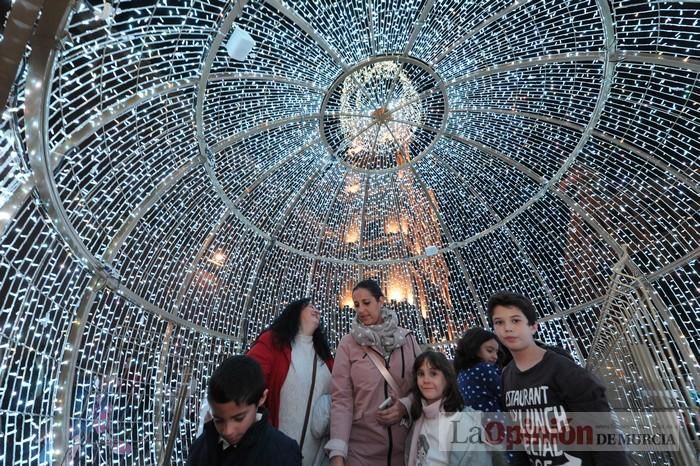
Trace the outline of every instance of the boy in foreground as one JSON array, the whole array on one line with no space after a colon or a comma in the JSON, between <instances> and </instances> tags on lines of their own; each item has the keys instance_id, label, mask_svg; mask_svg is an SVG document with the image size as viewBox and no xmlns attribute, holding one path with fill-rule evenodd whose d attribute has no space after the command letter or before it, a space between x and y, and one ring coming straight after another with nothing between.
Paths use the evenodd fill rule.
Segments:
<instances>
[{"instance_id":1,"label":"boy in foreground","mask_svg":"<svg viewBox=\"0 0 700 466\"><path fill-rule=\"evenodd\" d=\"M524 451L514 453L515 465L555 466L559 465L598 466L603 465L628 466L625 453L621 448L616 451L595 451L596 445L587 445L573 449L560 440L557 432L567 432L571 417L568 413L602 413L595 415L595 422L614 428L611 410L605 394L605 389L594 376L571 360L553 351L539 347L533 339L537 329L535 308L530 300L522 295L506 292L499 292L490 297L487 307L488 315L497 336L503 345L511 352L513 359L503 370L502 381L505 410L509 412L514 423L521 433L533 432L532 426L540 427L530 439L523 436ZM558 425L552 426L551 419Z\"/></svg>"},{"instance_id":2,"label":"boy in foreground","mask_svg":"<svg viewBox=\"0 0 700 466\"><path fill-rule=\"evenodd\" d=\"M213 419L204 425L204 431L191 446L188 461L189 466L301 466L301 454L297 443L272 427L267 420L267 414L258 412L262 407L267 395L262 371L256 361L246 356L239 355L228 358L217 367L209 380L207 396Z\"/></svg>"}]
</instances>

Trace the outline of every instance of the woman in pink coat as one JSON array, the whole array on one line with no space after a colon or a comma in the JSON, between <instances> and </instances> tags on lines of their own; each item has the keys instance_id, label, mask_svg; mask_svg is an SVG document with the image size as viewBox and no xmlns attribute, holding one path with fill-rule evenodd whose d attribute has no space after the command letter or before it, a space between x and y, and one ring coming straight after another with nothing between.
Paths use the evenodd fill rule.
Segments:
<instances>
[{"instance_id":1,"label":"woman in pink coat","mask_svg":"<svg viewBox=\"0 0 700 466\"><path fill-rule=\"evenodd\" d=\"M330 440L326 445L331 461L331 466L382 466L403 465L407 423L401 423L402 419L409 416L411 401L410 393L413 375L412 371L414 360L421 351L413 334L408 330L398 327L398 319L394 312L384 307L385 299L379 286L374 280L364 280L356 285L352 295L356 312L356 319L350 333L343 337L337 349L331 385L332 398ZM373 361L371 354L377 355L376 362L384 365L393 378L399 392L395 392ZM389 406L380 410L380 405Z\"/></svg>"}]
</instances>

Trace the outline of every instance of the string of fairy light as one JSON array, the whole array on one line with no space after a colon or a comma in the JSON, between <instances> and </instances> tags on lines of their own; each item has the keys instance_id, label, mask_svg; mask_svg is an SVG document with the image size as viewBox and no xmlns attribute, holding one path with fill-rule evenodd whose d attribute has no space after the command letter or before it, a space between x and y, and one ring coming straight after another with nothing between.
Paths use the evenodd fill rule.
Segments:
<instances>
[{"instance_id":1,"label":"string of fairy light","mask_svg":"<svg viewBox=\"0 0 700 466\"><path fill-rule=\"evenodd\" d=\"M589 363L611 385L615 407L647 409L663 401L687 412L686 438L697 447L699 326L700 134L698 25L693 2L496 0L492 1L377 1L313 2L199 0L109 1L84 0L72 6L46 81L28 81L30 46L0 121L0 356L0 416L4 427L0 458L6 464L144 464L157 462L170 434L176 405L185 402L171 461L182 464L199 422L198 413L207 377L220 359L243 350L289 300L309 295L323 312L323 322L333 346L353 324L351 288L361 277L377 277L402 324L412 329L422 343L450 354L463 328L484 324L484 302L495 290L510 289L531 295L543 320L538 337L566 347L580 363ZM207 55L221 24L235 13L235 24L252 35L257 44L246 61L233 61L222 47ZM45 92L47 180L38 176L30 138L41 133L25 104ZM623 330L598 329L612 314L629 320ZM66 224L84 246L79 252L65 236ZM601 363L591 349L604 347L608 358ZM662 464L668 458L649 453L650 464ZM648 367L664 376L651 384Z\"/></svg>"}]
</instances>

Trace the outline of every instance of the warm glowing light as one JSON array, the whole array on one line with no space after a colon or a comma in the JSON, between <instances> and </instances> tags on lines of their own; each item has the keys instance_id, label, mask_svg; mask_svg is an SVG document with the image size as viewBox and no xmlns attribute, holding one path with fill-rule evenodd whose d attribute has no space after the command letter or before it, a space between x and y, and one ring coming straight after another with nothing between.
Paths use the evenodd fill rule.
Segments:
<instances>
[{"instance_id":1,"label":"warm glowing light","mask_svg":"<svg viewBox=\"0 0 700 466\"><path fill-rule=\"evenodd\" d=\"M347 232L345 238L345 242L348 243L354 243L358 241L359 241L359 228L356 226L352 226Z\"/></svg>"},{"instance_id":2,"label":"warm glowing light","mask_svg":"<svg viewBox=\"0 0 700 466\"><path fill-rule=\"evenodd\" d=\"M409 223L407 219L406 218L402 218L400 222L400 228L402 233L407 234L409 231Z\"/></svg>"},{"instance_id":3,"label":"warm glowing light","mask_svg":"<svg viewBox=\"0 0 700 466\"><path fill-rule=\"evenodd\" d=\"M340 112L347 114L367 114L372 118L354 117L341 119L341 126L347 138L354 138L354 151L395 152L397 143L401 145L409 143L416 127L403 124L389 123L391 118L412 123L417 125L422 123L422 113L417 91L406 71L398 63L391 61L383 61L357 70L351 79L346 80L341 93ZM391 83L394 79L397 83L395 90L401 90L399 96L390 96L391 109L383 107L367 100L368 92L381 85L385 81ZM363 131L372 120L377 124L378 130L372 131ZM391 108L399 109L392 115Z\"/></svg>"},{"instance_id":4,"label":"warm glowing light","mask_svg":"<svg viewBox=\"0 0 700 466\"><path fill-rule=\"evenodd\" d=\"M353 309L354 305L352 297L352 296L350 292L347 293L341 297L340 304L341 308L347 306Z\"/></svg>"},{"instance_id":5,"label":"warm glowing light","mask_svg":"<svg viewBox=\"0 0 700 466\"><path fill-rule=\"evenodd\" d=\"M209 262L214 264L218 266L223 266L225 262L227 257L226 254L221 251L217 251L217 252L213 254L211 258L210 257Z\"/></svg>"},{"instance_id":6,"label":"warm glowing light","mask_svg":"<svg viewBox=\"0 0 700 466\"><path fill-rule=\"evenodd\" d=\"M386 222L385 227L385 232L388 234L395 234L400 232L400 223L394 220L390 220Z\"/></svg>"},{"instance_id":7,"label":"warm glowing light","mask_svg":"<svg viewBox=\"0 0 700 466\"><path fill-rule=\"evenodd\" d=\"M389 301L404 302L414 305L414 298L413 291L410 280L404 277L398 276L392 276L389 280L386 292L386 296Z\"/></svg>"},{"instance_id":8,"label":"warm glowing light","mask_svg":"<svg viewBox=\"0 0 700 466\"><path fill-rule=\"evenodd\" d=\"M395 286L390 286L388 289L387 296L390 300L399 301L403 301L405 298L405 290L400 286L393 285Z\"/></svg>"}]
</instances>

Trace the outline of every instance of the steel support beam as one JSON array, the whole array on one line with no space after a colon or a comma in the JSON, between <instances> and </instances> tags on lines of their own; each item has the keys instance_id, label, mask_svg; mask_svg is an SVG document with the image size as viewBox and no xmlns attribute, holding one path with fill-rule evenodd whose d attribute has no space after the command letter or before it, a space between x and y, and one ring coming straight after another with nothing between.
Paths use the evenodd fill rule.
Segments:
<instances>
[{"instance_id":1,"label":"steel support beam","mask_svg":"<svg viewBox=\"0 0 700 466\"><path fill-rule=\"evenodd\" d=\"M4 107L8 99L16 78L17 72L26 48L27 43L30 39L34 30L34 26L46 0L17 0L10 8L3 34L3 38L0 42L0 103Z\"/></svg>"},{"instance_id":2,"label":"steel support beam","mask_svg":"<svg viewBox=\"0 0 700 466\"><path fill-rule=\"evenodd\" d=\"M442 53L432 59L430 64L434 65L440 63L456 49L460 47L474 36L478 32L494 22L499 20L513 11L531 2L533 0L525 0L521 1L516 1L508 6L496 12L488 18L484 20L472 29L461 36L448 47L444 49Z\"/></svg>"},{"instance_id":3,"label":"steel support beam","mask_svg":"<svg viewBox=\"0 0 700 466\"><path fill-rule=\"evenodd\" d=\"M597 130L592 130L592 136L636 155L665 172L669 173L676 179L696 192L700 192L700 188L696 182L683 173L655 157L651 154L629 143ZM452 113L491 113L515 116L515 117L545 122L554 125L571 129L576 131L583 132L585 128L584 126L573 122L540 114L513 110L492 108L466 108L464 109L452 109ZM447 133L446 135L453 138L460 137L454 133Z\"/></svg>"},{"instance_id":4,"label":"steel support beam","mask_svg":"<svg viewBox=\"0 0 700 466\"><path fill-rule=\"evenodd\" d=\"M434 0L425 0L420 13L414 24L410 35L404 48L403 52L403 56L408 57L419 35L421 30L424 25L425 21L431 12L434 4ZM392 90L395 82L392 85Z\"/></svg>"},{"instance_id":5,"label":"steel support beam","mask_svg":"<svg viewBox=\"0 0 700 466\"><path fill-rule=\"evenodd\" d=\"M334 48L304 19L280 0L266 0L267 4L274 8L289 19L302 30L319 45L319 47L327 53L335 62L339 67L345 70L349 67L342 59Z\"/></svg>"}]
</instances>

